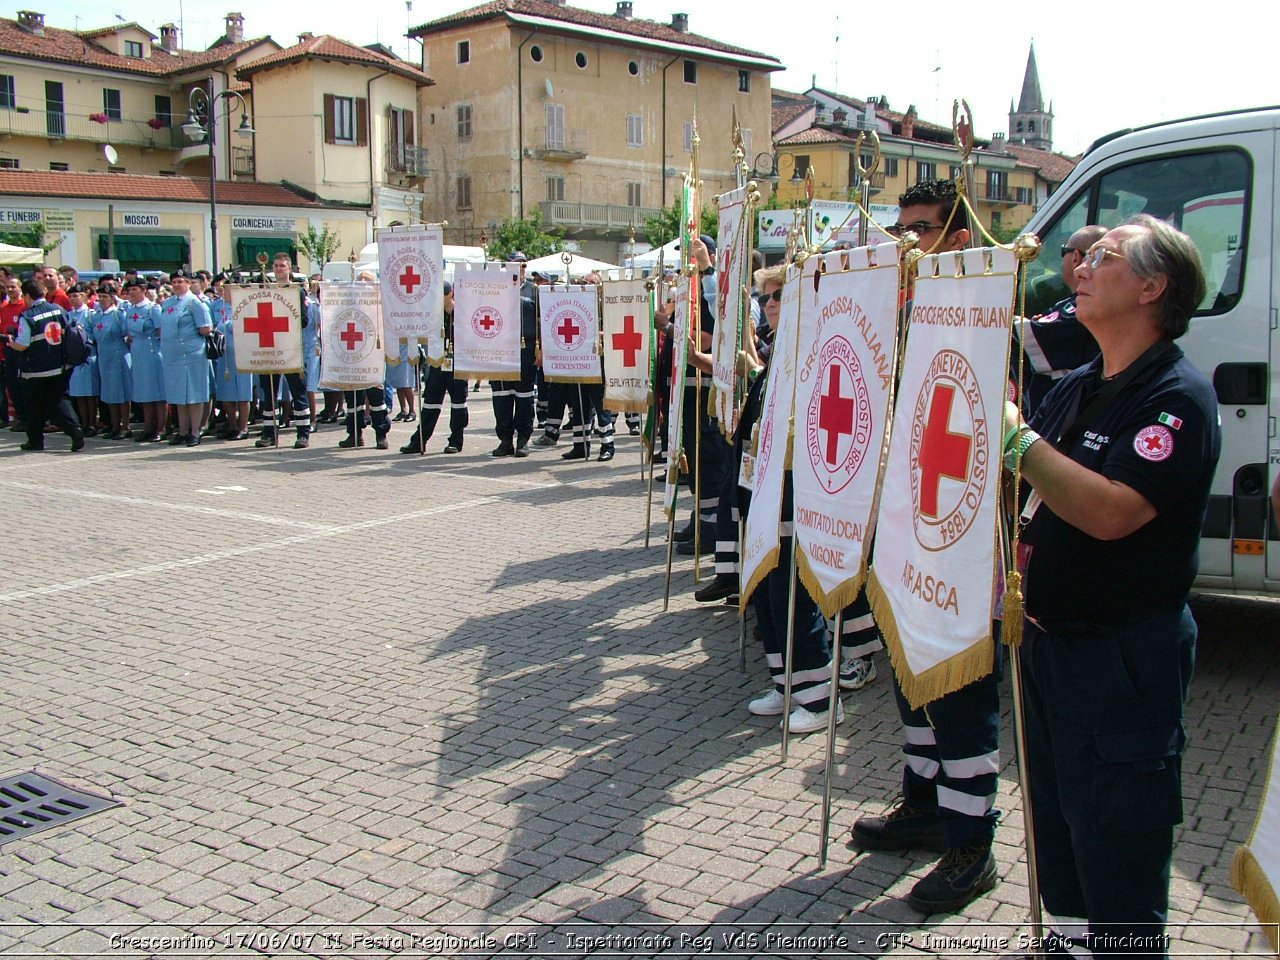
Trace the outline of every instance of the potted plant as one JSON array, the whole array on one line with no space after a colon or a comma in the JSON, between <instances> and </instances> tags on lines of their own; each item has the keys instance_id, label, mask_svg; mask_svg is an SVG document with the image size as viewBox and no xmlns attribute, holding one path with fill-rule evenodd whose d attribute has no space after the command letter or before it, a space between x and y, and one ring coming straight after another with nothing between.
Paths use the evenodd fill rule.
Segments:
<instances>
[{"instance_id":1,"label":"potted plant","mask_svg":"<svg viewBox=\"0 0 1280 960\"><path fill-rule=\"evenodd\" d=\"M100 112L98 113L92 113L87 117L92 121L101 124L106 124L110 121L108 115L104 112Z\"/></svg>"}]
</instances>

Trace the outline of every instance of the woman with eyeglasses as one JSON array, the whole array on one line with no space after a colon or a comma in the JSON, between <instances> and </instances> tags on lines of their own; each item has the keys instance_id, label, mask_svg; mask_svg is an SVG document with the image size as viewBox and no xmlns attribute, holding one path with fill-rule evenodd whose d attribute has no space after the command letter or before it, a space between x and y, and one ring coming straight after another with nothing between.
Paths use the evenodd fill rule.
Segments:
<instances>
[{"instance_id":1,"label":"woman with eyeglasses","mask_svg":"<svg viewBox=\"0 0 1280 960\"><path fill-rule=\"evenodd\" d=\"M132 377L126 316L119 308L116 285L109 280L99 284L95 309L91 319L91 332L96 346L102 403L107 405L110 421L109 440L131 439L132 435L129 425L129 404L132 397Z\"/></svg>"}]
</instances>

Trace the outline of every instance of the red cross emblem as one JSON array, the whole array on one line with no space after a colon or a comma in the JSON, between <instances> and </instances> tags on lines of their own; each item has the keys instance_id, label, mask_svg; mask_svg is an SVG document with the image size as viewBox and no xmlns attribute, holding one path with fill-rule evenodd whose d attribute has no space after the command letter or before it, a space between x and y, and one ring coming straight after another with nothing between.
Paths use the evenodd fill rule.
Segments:
<instances>
[{"instance_id":1,"label":"red cross emblem","mask_svg":"<svg viewBox=\"0 0 1280 960\"><path fill-rule=\"evenodd\" d=\"M1154 462L1159 462L1168 458L1173 452L1174 440L1172 432L1166 427L1160 424L1156 424L1140 429L1134 437L1134 449L1137 454L1147 460Z\"/></svg>"},{"instance_id":2,"label":"red cross emblem","mask_svg":"<svg viewBox=\"0 0 1280 960\"><path fill-rule=\"evenodd\" d=\"M354 351L357 347L365 338L364 334L359 330L353 322L348 322L346 327L339 337L348 351Z\"/></svg>"},{"instance_id":3,"label":"red cross emblem","mask_svg":"<svg viewBox=\"0 0 1280 960\"><path fill-rule=\"evenodd\" d=\"M556 330L557 334L561 337L566 347L575 341L582 329L576 325L571 317L565 317L561 324Z\"/></svg>"},{"instance_id":4,"label":"red cross emblem","mask_svg":"<svg viewBox=\"0 0 1280 960\"><path fill-rule=\"evenodd\" d=\"M1148 435L1143 441L1147 450L1154 452L1162 450L1164 446L1164 442L1162 438L1156 434Z\"/></svg>"},{"instance_id":5,"label":"red cross emblem","mask_svg":"<svg viewBox=\"0 0 1280 960\"><path fill-rule=\"evenodd\" d=\"M55 321L47 324L44 331L44 336L47 343L55 346L61 343L63 336L63 330L61 324Z\"/></svg>"},{"instance_id":6,"label":"red cross emblem","mask_svg":"<svg viewBox=\"0 0 1280 960\"><path fill-rule=\"evenodd\" d=\"M275 334L288 332L289 320L287 316L281 317L275 316L270 303L266 301L260 301L257 306L256 315L245 317L244 327L246 334L258 334L260 348L275 348Z\"/></svg>"},{"instance_id":7,"label":"red cross emblem","mask_svg":"<svg viewBox=\"0 0 1280 960\"><path fill-rule=\"evenodd\" d=\"M479 325L487 332L491 330L495 322L490 314L486 313L479 322Z\"/></svg>"},{"instance_id":8,"label":"red cross emblem","mask_svg":"<svg viewBox=\"0 0 1280 960\"><path fill-rule=\"evenodd\" d=\"M825 460L830 465L836 465L838 457L838 446L841 435L852 435L855 407L855 400L851 397L842 397L840 393L840 365L834 363L829 367L828 392L821 396L818 426L827 433Z\"/></svg>"},{"instance_id":9,"label":"red cross emblem","mask_svg":"<svg viewBox=\"0 0 1280 960\"><path fill-rule=\"evenodd\" d=\"M921 513L930 518L937 518L940 481L943 476L963 482L967 479L972 438L966 435L952 432L949 426L955 395L955 386L936 382L933 389L928 417L919 449L919 463L921 475L919 504Z\"/></svg>"},{"instance_id":10,"label":"red cross emblem","mask_svg":"<svg viewBox=\"0 0 1280 960\"><path fill-rule=\"evenodd\" d=\"M399 283L405 288L407 294L412 295L415 287L419 285L423 282L421 276L415 273L413 266L408 265L398 279Z\"/></svg>"},{"instance_id":11,"label":"red cross emblem","mask_svg":"<svg viewBox=\"0 0 1280 960\"><path fill-rule=\"evenodd\" d=\"M641 335L635 328L635 317L627 314L624 318L624 332L612 334L612 346L614 350L624 352L624 367L633 367L637 366L639 352L641 348L643 339Z\"/></svg>"}]
</instances>

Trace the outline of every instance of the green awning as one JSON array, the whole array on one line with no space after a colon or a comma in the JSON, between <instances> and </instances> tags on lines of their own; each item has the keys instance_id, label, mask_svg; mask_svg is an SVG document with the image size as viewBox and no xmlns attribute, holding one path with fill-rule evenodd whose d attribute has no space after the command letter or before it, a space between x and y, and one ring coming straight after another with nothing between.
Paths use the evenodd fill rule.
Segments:
<instances>
[{"instance_id":1,"label":"green awning","mask_svg":"<svg viewBox=\"0 0 1280 960\"><path fill-rule=\"evenodd\" d=\"M120 262L122 269L143 269L172 271L190 263L190 246L186 237L174 235L141 235L117 234L114 239L114 258ZM104 233L98 236L98 252L101 259L109 259L108 235Z\"/></svg>"},{"instance_id":2,"label":"green awning","mask_svg":"<svg viewBox=\"0 0 1280 960\"><path fill-rule=\"evenodd\" d=\"M288 252L296 265L297 261L297 251L295 239L291 237L241 236L236 241L236 265L241 268L258 268L258 254L265 254L268 259L268 269L275 254L282 251Z\"/></svg>"}]
</instances>

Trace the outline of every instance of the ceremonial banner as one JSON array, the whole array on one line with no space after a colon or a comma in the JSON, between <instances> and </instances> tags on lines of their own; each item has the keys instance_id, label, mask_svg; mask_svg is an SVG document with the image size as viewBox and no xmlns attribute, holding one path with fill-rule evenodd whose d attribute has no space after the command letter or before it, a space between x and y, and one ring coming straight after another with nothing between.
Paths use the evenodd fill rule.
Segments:
<instances>
[{"instance_id":1,"label":"ceremonial banner","mask_svg":"<svg viewBox=\"0 0 1280 960\"><path fill-rule=\"evenodd\" d=\"M454 283L455 308L454 319L454 376L472 380L499 379L519 379L521 372L521 313L519 264L476 263L458 263Z\"/></svg>"},{"instance_id":2,"label":"ceremonial banner","mask_svg":"<svg viewBox=\"0 0 1280 960\"><path fill-rule=\"evenodd\" d=\"M780 522L791 413L794 394L799 301L803 283L810 277L818 258L810 258L805 264L803 278L798 268L788 267L780 304L780 316L767 371L760 418L755 427L755 460L752 502L747 517L741 555L741 577L740 606L744 610L757 586L777 564L779 553Z\"/></svg>"},{"instance_id":3,"label":"ceremonial banner","mask_svg":"<svg viewBox=\"0 0 1280 960\"><path fill-rule=\"evenodd\" d=\"M1273 738L1269 776L1256 823L1248 843L1237 850L1232 867L1232 883L1253 909L1273 950L1280 950L1280 731Z\"/></svg>"},{"instance_id":4,"label":"ceremonial banner","mask_svg":"<svg viewBox=\"0 0 1280 960\"><path fill-rule=\"evenodd\" d=\"M676 287L675 306L668 334L672 339L672 369L667 417L667 466L664 487L664 509L668 517L672 516L680 472L679 468L682 449L682 424L688 350L688 332L697 321L698 296L691 296L692 285L696 280L683 276Z\"/></svg>"},{"instance_id":5,"label":"ceremonial banner","mask_svg":"<svg viewBox=\"0 0 1280 960\"><path fill-rule=\"evenodd\" d=\"M300 372L304 369L300 288L290 284L259 286L241 286L226 284L222 297L228 301L232 316L237 372L259 374L280 374Z\"/></svg>"},{"instance_id":6,"label":"ceremonial banner","mask_svg":"<svg viewBox=\"0 0 1280 960\"><path fill-rule=\"evenodd\" d=\"M831 618L855 599L865 579L871 520L892 391L897 313L898 257L895 243L826 255L826 270L812 295L806 287L801 296L799 326L800 359L796 385L793 473L794 495L794 525L800 578L825 615Z\"/></svg>"},{"instance_id":7,"label":"ceremonial banner","mask_svg":"<svg viewBox=\"0 0 1280 960\"><path fill-rule=\"evenodd\" d=\"M1003 416L1016 267L1011 251L985 249L925 256L920 263L883 487L895 494L882 498L877 525L876 552L867 590L902 689L911 706L919 707L990 673L993 663L992 622L996 576L997 512Z\"/></svg>"},{"instance_id":8,"label":"ceremonial banner","mask_svg":"<svg viewBox=\"0 0 1280 960\"><path fill-rule=\"evenodd\" d=\"M719 226L716 257L718 293L712 348L712 411L725 437L732 435L736 410L737 355L741 346L741 331L744 307L743 272L748 259L748 236L745 228L746 192L745 186L719 196Z\"/></svg>"},{"instance_id":9,"label":"ceremonial banner","mask_svg":"<svg viewBox=\"0 0 1280 960\"><path fill-rule=\"evenodd\" d=\"M601 360L597 348L599 337L598 288L593 285L579 286L543 286L538 288L543 373L546 381L570 383L600 383L602 376Z\"/></svg>"},{"instance_id":10,"label":"ceremonial banner","mask_svg":"<svg viewBox=\"0 0 1280 960\"><path fill-rule=\"evenodd\" d=\"M411 348L418 340L426 340L429 360L437 365L444 359L443 314L443 256L441 227L435 224L407 229L383 228L375 232L379 254L385 351L388 362L399 362L399 341L409 339Z\"/></svg>"},{"instance_id":11,"label":"ceremonial banner","mask_svg":"<svg viewBox=\"0 0 1280 960\"><path fill-rule=\"evenodd\" d=\"M333 390L354 390L383 385L385 378L384 354L381 344L383 333L380 290L377 284L366 282L324 282L321 288L321 388Z\"/></svg>"},{"instance_id":12,"label":"ceremonial banner","mask_svg":"<svg viewBox=\"0 0 1280 960\"><path fill-rule=\"evenodd\" d=\"M650 358L653 340L653 326L651 314L651 297L644 280L607 281L603 285L604 368L605 384L604 405L607 410L618 412L643 412L648 409L651 395Z\"/></svg>"}]
</instances>

